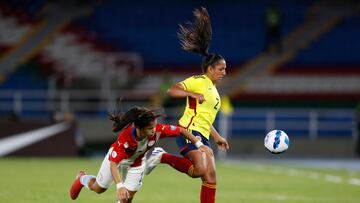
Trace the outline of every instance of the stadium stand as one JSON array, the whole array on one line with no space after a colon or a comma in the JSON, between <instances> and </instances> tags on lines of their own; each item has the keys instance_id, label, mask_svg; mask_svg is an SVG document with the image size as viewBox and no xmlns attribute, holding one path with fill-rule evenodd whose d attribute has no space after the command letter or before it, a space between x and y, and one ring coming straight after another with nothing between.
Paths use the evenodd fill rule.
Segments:
<instances>
[{"instance_id":1,"label":"stadium stand","mask_svg":"<svg viewBox=\"0 0 360 203\"><path fill-rule=\"evenodd\" d=\"M360 66L360 62L357 56L358 50L360 46L358 38L359 30L358 26L359 16L349 16L342 21L339 25L329 32L325 34L322 38L315 42L308 48L304 50L292 61L288 64L282 66L274 71L274 73L265 77L255 79L248 83L247 87L244 93L267 94L269 97L271 94L280 95L284 95L288 94L293 95L300 94L296 99L302 99L306 100L306 95L312 95L312 99L321 98L326 98L334 100L347 100L354 103L360 98Z\"/></svg>"},{"instance_id":2,"label":"stadium stand","mask_svg":"<svg viewBox=\"0 0 360 203\"><path fill-rule=\"evenodd\" d=\"M359 74L360 70L359 66L360 60L357 53L360 53L360 41L357 39L360 34L360 29L358 25L360 24L360 16L349 16L342 21L336 28L327 33L320 39L312 44L312 46L307 49L302 51L291 63L283 66L276 71L276 74L289 73L293 72L297 74L302 73L327 74L331 73L340 75L345 74Z\"/></svg>"},{"instance_id":3,"label":"stadium stand","mask_svg":"<svg viewBox=\"0 0 360 203\"><path fill-rule=\"evenodd\" d=\"M251 64L247 68L251 70L246 79L242 74L242 79L239 77L232 82L242 81L242 86L241 84L233 89L232 95L238 99L277 100L288 100L303 101L311 99L327 101L347 101L349 105L355 105L360 96L359 82L359 60L356 56L359 42L357 38L359 16L355 9L347 4L335 7L324 2L321 2L316 5L315 13L311 13L304 25L300 26L301 30L296 31L297 40L292 40L284 39L288 46L284 46L284 53L276 56L270 55L260 56L255 63Z\"/></svg>"},{"instance_id":4,"label":"stadium stand","mask_svg":"<svg viewBox=\"0 0 360 203\"><path fill-rule=\"evenodd\" d=\"M21 1L1 1L0 4L0 54L4 54L7 51L12 47L19 43L25 35L26 36L31 31L33 26L41 19L40 11L44 5L44 1L40 0L27 4L18 3Z\"/></svg>"},{"instance_id":5,"label":"stadium stand","mask_svg":"<svg viewBox=\"0 0 360 203\"><path fill-rule=\"evenodd\" d=\"M137 2L129 1L117 1L111 0L105 2L93 12L93 14L83 19L77 21L76 24L97 33L105 38L105 40L114 44L117 48L141 53L144 56L145 72L148 68L151 72L155 68L161 69L170 68L175 71L187 68L192 68L199 63L199 59L184 52L180 49L176 34L178 28L177 24L185 22L193 9L202 5L198 3L189 1L186 5L180 2L157 1L162 6L153 6L153 3L141 3L141 8ZM240 64L256 55L262 51L264 47L264 15L267 4L257 4L253 2L241 1L243 2L232 2L232 4L225 4L218 2L209 2L207 7L212 14L212 18L214 34L214 39L212 43L212 50L222 53L233 64ZM280 6L284 11L285 19L283 29L285 35L302 22L304 14L311 1L301 1L301 3L290 3L287 1L280 1ZM119 19L116 21L110 21L107 19ZM136 18L136 24L132 21ZM167 14L166 18L162 17Z\"/></svg>"}]
</instances>

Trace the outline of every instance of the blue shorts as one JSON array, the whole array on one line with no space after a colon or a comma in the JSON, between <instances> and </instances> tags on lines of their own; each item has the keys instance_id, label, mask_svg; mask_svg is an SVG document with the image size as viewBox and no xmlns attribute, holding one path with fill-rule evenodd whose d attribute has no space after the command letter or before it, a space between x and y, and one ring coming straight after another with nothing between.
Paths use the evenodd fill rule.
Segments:
<instances>
[{"instance_id":1,"label":"blue shorts","mask_svg":"<svg viewBox=\"0 0 360 203\"><path fill-rule=\"evenodd\" d=\"M176 141L179 148L180 153L184 156L189 152L193 150L199 149L193 143L187 140L183 137L182 136L178 136L177 138L176 136ZM196 137L200 137L203 144L210 147L210 144L208 139L203 136L200 132L192 130L191 133Z\"/></svg>"}]
</instances>

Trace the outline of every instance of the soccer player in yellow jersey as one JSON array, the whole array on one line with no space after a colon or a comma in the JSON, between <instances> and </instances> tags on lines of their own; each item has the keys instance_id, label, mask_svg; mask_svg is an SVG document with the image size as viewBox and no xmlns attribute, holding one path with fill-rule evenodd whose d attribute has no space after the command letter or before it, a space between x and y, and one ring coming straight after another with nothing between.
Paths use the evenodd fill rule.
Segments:
<instances>
[{"instance_id":1,"label":"soccer player in yellow jersey","mask_svg":"<svg viewBox=\"0 0 360 203\"><path fill-rule=\"evenodd\" d=\"M178 35L183 49L186 51L199 54L204 58L201 66L203 74L190 77L181 82L173 85L168 91L168 95L175 98L186 98L187 102L184 113L179 121L179 125L189 131L205 144L209 146L209 138L212 137L220 150L227 150L229 147L227 140L220 136L213 126L214 121L221 104L219 94L215 85L226 75L226 63L224 59L221 55L207 52L210 44L212 33L210 20L206 9L202 8L194 11L195 21L184 26L180 24L180 31ZM214 156L206 154L197 149L197 146L185 139L177 138L177 143L180 149L180 152L185 158L178 157L164 152L155 152L148 163L149 168L153 169L157 164L162 163L168 164L180 172L186 173L192 177L201 177L203 183L201 188L200 203L215 203L216 181L215 165Z\"/></svg>"}]
</instances>

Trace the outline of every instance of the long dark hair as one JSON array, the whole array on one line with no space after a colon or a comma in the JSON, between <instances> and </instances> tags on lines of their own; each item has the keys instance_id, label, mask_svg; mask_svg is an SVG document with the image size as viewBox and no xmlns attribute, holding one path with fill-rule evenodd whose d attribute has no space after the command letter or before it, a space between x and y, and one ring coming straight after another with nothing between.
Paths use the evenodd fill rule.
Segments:
<instances>
[{"instance_id":1,"label":"long dark hair","mask_svg":"<svg viewBox=\"0 0 360 203\"><path fill-rule=\"evenodd\" d=\"M112 128L113 132L118 132L120 131L129 125L133 123L134 123L135 127L142 128L149 126L151 122L152 122L157 118L163 115L163 114L156 113L155 110L151 110L143 107L135 107L128 110L126 113L122 113L118 111L114 112L113 114L109 114L109 119L114 122Z\"/></svg>"},{"instance_id":2,"label":"long dark hair","mask_svg":"<svg viewBox=\"0 0 360 203\"><path fill-rule=\"evenodd\" d=\"M202 55L202 64L201 66L203 73L206 72L207 68L216 64L219 60L224 59L221 55L214 53L208 53L208 52L212 38L212 30L210 18L206 8L202 7L199 9L195 9L193 13L195 18L193 22L187 22L185 25L179 24L180 29L178 33L177 33L182 49L188 52Z\"/></svg>"}]
</instances>

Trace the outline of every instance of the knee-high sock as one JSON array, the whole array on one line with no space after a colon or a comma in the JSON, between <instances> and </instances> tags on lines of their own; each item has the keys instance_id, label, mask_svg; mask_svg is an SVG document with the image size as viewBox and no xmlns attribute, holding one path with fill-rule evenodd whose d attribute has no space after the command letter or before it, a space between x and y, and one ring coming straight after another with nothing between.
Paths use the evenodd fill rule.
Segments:
<instances>
[{"instance_id":1,"label":"knee-high sock","mask_svg":"<svg viewBox=\"0 0 360 203\"><path fill-rule=\"evenodd\" d=\"M88 185L90 180L92 179L96 179L96 177L92 175L84 175L80 177L80 183L85 186L85 187L89 189L89 185Z\"/></svg>"},{"instance_id":2,"label":"knee-high sock","mask_svg":"<svg viewBox=\"0 0 360 203\"><path fill-rule=\"evenodd\" d=\"M161 163L165 163L169 165L180 172L187 174L192 177L194 168L192 163L189 159L182 157L181 157L166 153L162 154Z\"/></svg>"},{"instance_id":3,"label":"knee-high sock","mask_svg":"<svg viewBox=\"0 0 360 203\"><path fill-rule=\"evenodd\" d=\"M200 200L201 203L215 203L216 186L215 184L211 184L204 182L202 185L201 189Z\"/></svg>"}]
</instances>

